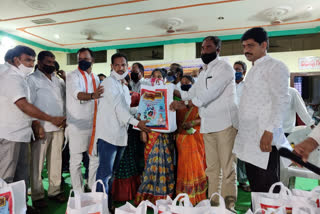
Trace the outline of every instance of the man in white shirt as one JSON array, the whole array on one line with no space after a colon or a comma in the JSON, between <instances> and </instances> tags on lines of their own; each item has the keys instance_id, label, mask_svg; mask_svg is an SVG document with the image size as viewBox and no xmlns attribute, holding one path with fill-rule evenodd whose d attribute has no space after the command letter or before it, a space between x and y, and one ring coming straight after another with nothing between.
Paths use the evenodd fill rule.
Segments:
<instances>
[{"instance_id":1,"label":"man in white shirt","mask_svg":"<svg viewBox=\"0 0 320 214\"><path fill-rule=\"evenodd\" d=\"M137 62L135 63L133 63L132 66L130 77L131 78L130 85L132 87L132 91L135 92L140 93L141 87L141 85L144 81L144 68L142 64Z\"/></svg>"},{"instance_id":2,"label":"man in white shirt","mask_svg":"<svg viewBox=\"0 0 320 214\"><path fill-rule=\"evenodd\" d=\"M236 98L238 106L239 105L243 87L244 83L244 77L246 73L247 69L247 65L242 61L236 61L233 66L235 73L236 91L237 95ZM239 185L239 187L243 190L247 192L249 192L251 191L250 187L247 183L248 179L247 178L245 166L245 163L239 159L237 159L237 178Z\"/></svg>"},{"instance_id":3,"label":"man in white shirt","mask_svg":"<svg viewBox=\"0 0 320 214\"><path fill-rule=\"evenodd\" d=\"M33 206L41 208L46 207L45 194L42 182L42 176L41 176L45 159L48 172L48 178L49 182L48 197L59 202L66 202L66 198L60 189L61 182L62 150L64 139L64 132L63 127L58 127L46 121L40 121L38 130L44 128L44 139L37 139L31 143L31 188L32 192L31 197ZM38 59L37 70L27 77L27 81L30 88L31 102L42 111L49 115L65 117L65 85L64 81L55 75L55 57L50 51L43 51L38 54Z\"/></svg>"},{"instance_id":4,"label":"man in white shirt","mask_svg":"<svg viewBox=\"0 0 320 214\"><path fill-rule=\"evenodd\" d=\"M136 126L143 131L150 131L145 124L149 121L139 121L135 119L133 115L130 114L130 95L126 85L121 81L128 75L128 65L126 56L120 53L117 53L112 56L111 61L112 61L111 68L112 69L110 77L104 80L102 84L105 90L99 104L96 124L95 143L92 151L92 155L99 155L99 165L97 173L96 180L100 179L104 182L106 193L108 194L109 206L110 210L112 207L112 200L111 191L113 179L113 175L118 167L124 150L127 143L127 128L129 124ZM98 184L97 191L103 192L102 185Z\"/></svg>"},{"instance_id":5,"label":"man in white shirt","mask_svg":"<svg viewBox=\"0 0 320 214\"><path fill-rule=\"evenodd\" d=\"M93 130L95 126L94 121L94 116L96 113L98 100L103 92L103 87L99 85L99 80L97 76L92 73L93 53L89 48L82 48L77 52L78 64L78 68L67 75L66 82L66 101L67 127L65 133L66 137L69 141L70 157L70 168L71 180L74 190L80 191L84 190L82 173L81 172L81 164L84 153L88 152L91 140ZM90 156L89 167L89 179L88 184L90 189L95 180L97 167L98 167L98 158L95 156Z\"/></svg>"},{"instance_id":6,"label":"man in white shirt","mask_svg":"<svg viewBox=\"0 0 320 214\"><path fill-rule=\"evenodd\" d=\"M303 100L300 94L295 88L289 87L288 90L290 98L290 103L287 108L284 115L283 129L286 136L288 136L293 130L296 124L296 115L297 113L300 118L303 122L304 122L306 126L314 127L314 121L310 116L307 110Z\"/></svg>"},{"instance_id":7,"label":"man in white shirt","mask_svg":"<svg viewBox=\"0 0 320 214\"><path fill-rule=\"evenodd\" d=\"M235 212L234 208L237 196L236 167L236 163L235 156L232 151L237 130L236 129L238 122L235 85L235 76L234 71L230 64L222 60L218 57L221 47L221 41L218 37L210 36L203 39L201 57L204 64L204 69L200 74L197 81L194 85L188 92L175 90L175 94L178 98L181 92L181 97L189 107L193 105L199 107L199 114L201 118L201 126L200 131L203 135L205 146L207 167L206 172L208 177L209 185L208 194L210 195L221 190L221 194L225 199L227 208ZM171 109L175 107L170 105ZM222 171L222 180L220 175Z\"/></svg>"},{"instance_id":8,"label":"man in white shirt","mask_svg":"<svg viewBox=\"0 0 320 214\"><path fill-rule=\"evenodd\" d=\"M239 107L239 127L235 142L234 151L239 159L246 162L246 171L252 192L267 192L273 183L280 181L280 157L276 146L280 147L285 139L282 127L283 117L284 111L289 103L288 86L289 71L285 64L272 58L267 54L268 44L268 36L266 31L262 28L253 28L245 32L241 39L244 53L247 59L254 64L246 76Z\"/></svg>"},{"instance_id":9,"label":"man in white shirt","mask_svg":"<svg viewBox=\"0 0 320 214\"><path fill-rule=\"evenodd\" d=\"M26 186L27 188L29 181L28 147L33 135L31 126L33 117L41 120L50 122L56 126L60 126L64 124L65 117L53 117L43 112L30 103L30 91L27 83L25 77L32 72L36 55L33 49L25 46L16 46L10 60L9 68L5 72L0 79L0 133L0 177L9 183L21 180L25 180ZM28 208L28 212L33 209Z\"/></svg>"}]
</instances>

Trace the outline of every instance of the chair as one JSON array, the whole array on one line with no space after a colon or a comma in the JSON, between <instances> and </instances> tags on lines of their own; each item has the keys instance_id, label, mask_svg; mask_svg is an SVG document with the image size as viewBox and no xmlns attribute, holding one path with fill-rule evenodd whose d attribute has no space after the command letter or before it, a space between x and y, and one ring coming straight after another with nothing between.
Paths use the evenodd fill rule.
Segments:
<instances>
[{"instance_id":1,"label":"chair","mask_svg":"<svg viewBox=\"0 0 320 214\"><path fill-rule=\"evenodd\" d=\"M281 161L280 162L280 180L287 186L291 189L294 188L295 184L295 178L297 177L301 177L315 179L319 180L319 184L320 182L320 176L316 174L305 168L301 168L296 166L293 166L285 167ZM311 131L311 127L301 126L296 126L293 131L287 138L287 139L291 145L293 144L295 145L301 142L306 139ZM312 163L317 166L320 166L320 148L318 148L310 154L308 162Z\"/></svg>"}]
</instances>

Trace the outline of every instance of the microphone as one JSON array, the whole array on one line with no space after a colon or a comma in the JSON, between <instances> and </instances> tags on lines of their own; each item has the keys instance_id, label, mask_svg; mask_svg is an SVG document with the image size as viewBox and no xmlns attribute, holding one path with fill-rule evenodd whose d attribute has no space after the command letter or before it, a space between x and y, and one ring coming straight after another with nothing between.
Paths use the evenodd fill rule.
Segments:
<instances>
[{"instance_id":1,"label":"microphone","mask_svg":"<svg viewBox=\"0 0 320 214\"><path fill-rule=\"evenodd\" d=\"M319 175L320 175L320 168L308 162L304 162L300 157L289 150L289 149L283 147L279 149L279 155L286 158L291 160L306 168L315 173Z\"/></svg>"}]
</instances>

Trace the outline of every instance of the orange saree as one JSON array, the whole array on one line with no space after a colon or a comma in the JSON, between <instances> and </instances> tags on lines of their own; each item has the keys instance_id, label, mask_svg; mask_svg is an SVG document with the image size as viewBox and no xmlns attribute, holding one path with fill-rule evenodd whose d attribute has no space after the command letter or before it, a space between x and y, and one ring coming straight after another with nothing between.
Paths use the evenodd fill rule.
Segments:
<instances>
[{"instance_id":1,"label":"orange saree","mask_svg":"<svg viewBox=\"0 0 320 214\"><path fill-rule=\"evenodd\" d=\"M208 187L207 178L205 172L206 167L205 152L203 137L200 133L200 126L196 126L192 127L197 130L194 134L190 135L185 130L181 128L184 123L194 120L199 119L198 108L196 107L191 107L193 108L177 111L178 134L176 140L176 144L178 156L177 171L176 194L183 193L187 193L189 196L191 201L194 205L203 200L207 198L206 192Z\"/></svg>"}]
</instances>

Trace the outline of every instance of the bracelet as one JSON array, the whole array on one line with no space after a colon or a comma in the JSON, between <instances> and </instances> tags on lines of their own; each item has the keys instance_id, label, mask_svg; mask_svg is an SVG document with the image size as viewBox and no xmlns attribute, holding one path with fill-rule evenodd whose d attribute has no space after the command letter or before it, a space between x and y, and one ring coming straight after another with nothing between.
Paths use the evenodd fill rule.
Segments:
<instances>
[{"instance_id":1,"label":"bracelet","mask_svg":"<svg viewBox=\"0 0 320 214\"><path fill-rule=\"evenodd\" d=\"M195 125L195 121L193 119L191 122L192 127L196 126Z\"/></svg>"}]
</instances>

